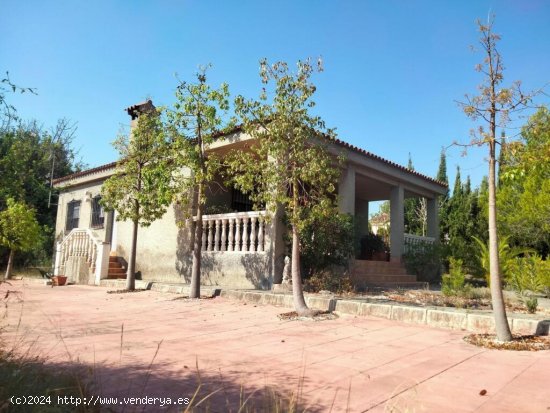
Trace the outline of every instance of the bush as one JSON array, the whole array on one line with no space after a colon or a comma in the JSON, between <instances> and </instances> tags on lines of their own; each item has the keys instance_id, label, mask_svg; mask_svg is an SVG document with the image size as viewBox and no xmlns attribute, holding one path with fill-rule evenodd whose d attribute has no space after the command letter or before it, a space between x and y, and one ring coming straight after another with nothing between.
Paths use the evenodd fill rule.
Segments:
<instances>
[{"instance_id":1,"label":"bush","mask_svg":"<svg viewBox=\"0 0 550 413\"><path fill-rule=\"evenodd\" d=\"M363 236L360 241L360 258L369 260L375 258L376 253L382 253L386 254L389 249L382 236L369 232L368 234Z\"/></svg>"},{"instance_id":2,"label":"bush","mask_svg":"<svg viewBox=\"0 0 550 413\"><path fill-rule=\"evenodd\" d=\"M324 290L340 294L354 292L354 286L350 276L345 272L334 269L330 269L316 273L304 282L304 289L308 292L319 292Z\"/></svg>"},{"instance_id":3,"label":"bush","mask_svg":"<svg viewBox=\"0 0 550 413\"><path fill-rule=\"evenodd\" d=\"M432 283L439 282L441 273L441 266L443 258L447 255L445 246L438 243L431 244L426 243L409 245L403 257L406 268L408 273L416 275L418 281L423 281Z\"/></svg>"},{"instance_id":4,"label":"bush","mask_svg":"<svg viewBox=\"0 0 550 413\"><path fill-rule=\"evenodd\" d=\"M449 273L442 276L442 293L446 296L468 296L471 289L470 285L467 285L465 275L463 269L463 263L461 259L450 258L449 269Z\"/></svg>"},{"instance_id":5,"label":"bush","mask_svg":"<svg viewBox=\"0 0 550 413\"><path fill-rule=\"evenodd\" d=\"M354 227L353 218L347 214L329 214L321 216L315 216L308 220L306 224L301 230L300 234L301 240L301 258L303 269L303 275L306 279L311 277L330 268L337 267L342 267L347 268L349 259L352 255L354 250Z\"/></svg>"},{"instance_id":6,"label":"bush","mask_svg":"<svg viewBox=\"0 0 550 413\"><path fill-rule=\"evenodd\" d=\"M510 263L509 268L509 285L515 291L518 298L526 307L530 313L535 313L538 305L538 299L532 295L538 293L542 293L548 297L550 294L550 267L549 262L544 260L536 254L532 254L521 258L517 258Z\"/></svg>"}]
</instances>

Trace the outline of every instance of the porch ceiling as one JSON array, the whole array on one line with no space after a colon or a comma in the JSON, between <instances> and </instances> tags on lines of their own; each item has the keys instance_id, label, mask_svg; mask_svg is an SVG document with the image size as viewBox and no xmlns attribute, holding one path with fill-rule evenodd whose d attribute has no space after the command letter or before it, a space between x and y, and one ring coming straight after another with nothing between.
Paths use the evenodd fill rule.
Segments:
<instances>
[{"instance_id":1,"label":"porch ceiling","mask_svg":"<svg viewBox=\"0 0 550 413\"><path fill-rule=\"evenodd\" d=\"M392 184L378 180L374 178L359 174L356 174L355 187L356 198L366 201L382 201L390 199ZM405 189L404 194L405 198L417 197L422 196Z\"/></svg>"}]
</instances>

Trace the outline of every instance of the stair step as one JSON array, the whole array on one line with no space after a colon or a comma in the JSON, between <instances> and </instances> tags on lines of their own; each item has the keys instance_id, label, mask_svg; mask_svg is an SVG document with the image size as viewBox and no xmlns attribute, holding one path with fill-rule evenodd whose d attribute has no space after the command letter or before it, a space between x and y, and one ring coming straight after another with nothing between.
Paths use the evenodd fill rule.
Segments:
<instances>
[{"instance_id":1,"label":"stair step","mask_svg":"<svg viewBox=\"0 0 550 413\"><path fill-rule=\"evenodd\" d=\"M372 283L365 283L364 286L370 289L425 289L429 288L429 284L426 282L414 281L416 282L394 282Z\"/></svg>"},{"instance_id":2,"label":"stair step","mask_svg":"<svg viewBox=\"0 0 550 413\"><path fill-rule=\"evenodd\" d=\"M412 275L387 275L375 274L377 275L360 276L354 275L352 279L361 282L373 283L386 282L416 282L416 277Z\"/></svg>"},{"instance_id":3,"label":"stair step","mask_svg":"<svg viewBox=\"0 0 550 413\"><path fill-rule=\"evenodd\" d=\"M109 260L110 264L112 262L118 262L118 258L120 257L116 256L109 256Z\"/></svg>"},{"instance_id":4,"label":"stair step","mask_svg":"<svg viewBox=\"0 0 550 413\"><path fill-rule=\"evenodd\" d=\"M117 275L108 274L107 279L126 279L126 275L124 274L125 275L115 274Z\"/></svg>"},{"instance_id":5,"label":"stair step","mask_svg":"<svg viewBox=\"0 0 550 413\"><path fill-rule=\"evenodd\" d=\"M118 262L114 263L116 262L109 262L109 268L123 268L123 266Z\"/></svg>"},{"instance_id":6,"label":"stair step","mask_svg":"<svg viewBox=\"0 0 550 413\"><path fill-rule=\"evenodd\" d=\"M398 268L394 269L382 268L378 269L374 268L371 268L367 269L354 269L353 272L355 274L363 274L367 275L370 274L375 275L379 274L392 275L408 275L406 269L404 268Z\"/></svg>"},{"instance_id":7,"label":"stair step","mask_svg":"<svg viewBox=\"0 0 550 413\"><path fill-rule=\"evenodd\" d=\"M125 274L126 272L127 271L123 268L109 268L108 273L109 274Z\"/></svg>"}]
</instances>

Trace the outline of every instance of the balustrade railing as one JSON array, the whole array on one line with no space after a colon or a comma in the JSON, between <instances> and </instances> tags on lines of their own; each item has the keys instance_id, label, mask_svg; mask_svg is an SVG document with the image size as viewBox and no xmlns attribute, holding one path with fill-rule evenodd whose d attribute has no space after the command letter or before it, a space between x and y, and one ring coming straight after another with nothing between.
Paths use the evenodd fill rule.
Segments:
<instances>
[{"instance_id":1,"label":"balustrade railing","mask_svg":"<svg viewBox=\"0 0 550 413\"><path fill-rule=\"evenodd\" d=\"M430 245L436 242L434 237L429 237L421 236L410 234L404 233L404 252L406 253L413 249L423 248L427 245Z\"/></svg>"},{"instance_id":2,"label":"balustrade railing","mask_svg":"<svg viewBox=\"0 0 550 413\"><path fill-rule=\"evenodd\" d=\"M244 212L210 215L204 215L202 218L203 225L202 232L202 251L211 252L238 252L242 253L253 252L261 252L265 251L268 235L268 227L265 220L265 211L253 211L249 212Z\"/></svg>"},{"instance_id":3,"label":"balustrade railing","mask_svg":"<svg viewBox=\"0 0 550 413\"><path fill-rule=\"evenodd\" d=\"M101 262L98 263L98 254L101 254L100 260L102 260L104 255L102 249L104 243L96 238L90 229L77 229L72 230L57 247L56 256L56 263L55 274L64 274L67 261L68 261L69 257L84 257L92 272L95 272L98 265L101 266Z\"/></svg>"}]
</instances>

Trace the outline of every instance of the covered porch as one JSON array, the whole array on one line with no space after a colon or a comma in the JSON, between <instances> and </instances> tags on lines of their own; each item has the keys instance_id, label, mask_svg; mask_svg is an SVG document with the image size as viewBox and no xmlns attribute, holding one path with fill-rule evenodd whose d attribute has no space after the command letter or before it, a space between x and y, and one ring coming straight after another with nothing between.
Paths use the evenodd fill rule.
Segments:
<instances>
[{"instance_id":1,"label":"covered porch","mask_svg":"<svg viewBox=\"0 0 550 413\"><path fill-rule=\"evenodd\" d=\"M338 200L340 212L350 214L356 218L358 236L369 234L369 207L371 202L384 201L389 201L390 205L389 245L390 249L390 261L400 263L404 254L411 245L422 243L435 243L439 238L438 205L438 196L445 193L446 188L443 184L397 165L387 165L388 161L373 161L378 164L375 170L370 164L373 160L362 158L361 162L348 164L341 174L338 190L339 195ZM405 202L406 198L425 198L425 207L426 232L424 236L405 233Z\"/></svg>"}]
</instances>

